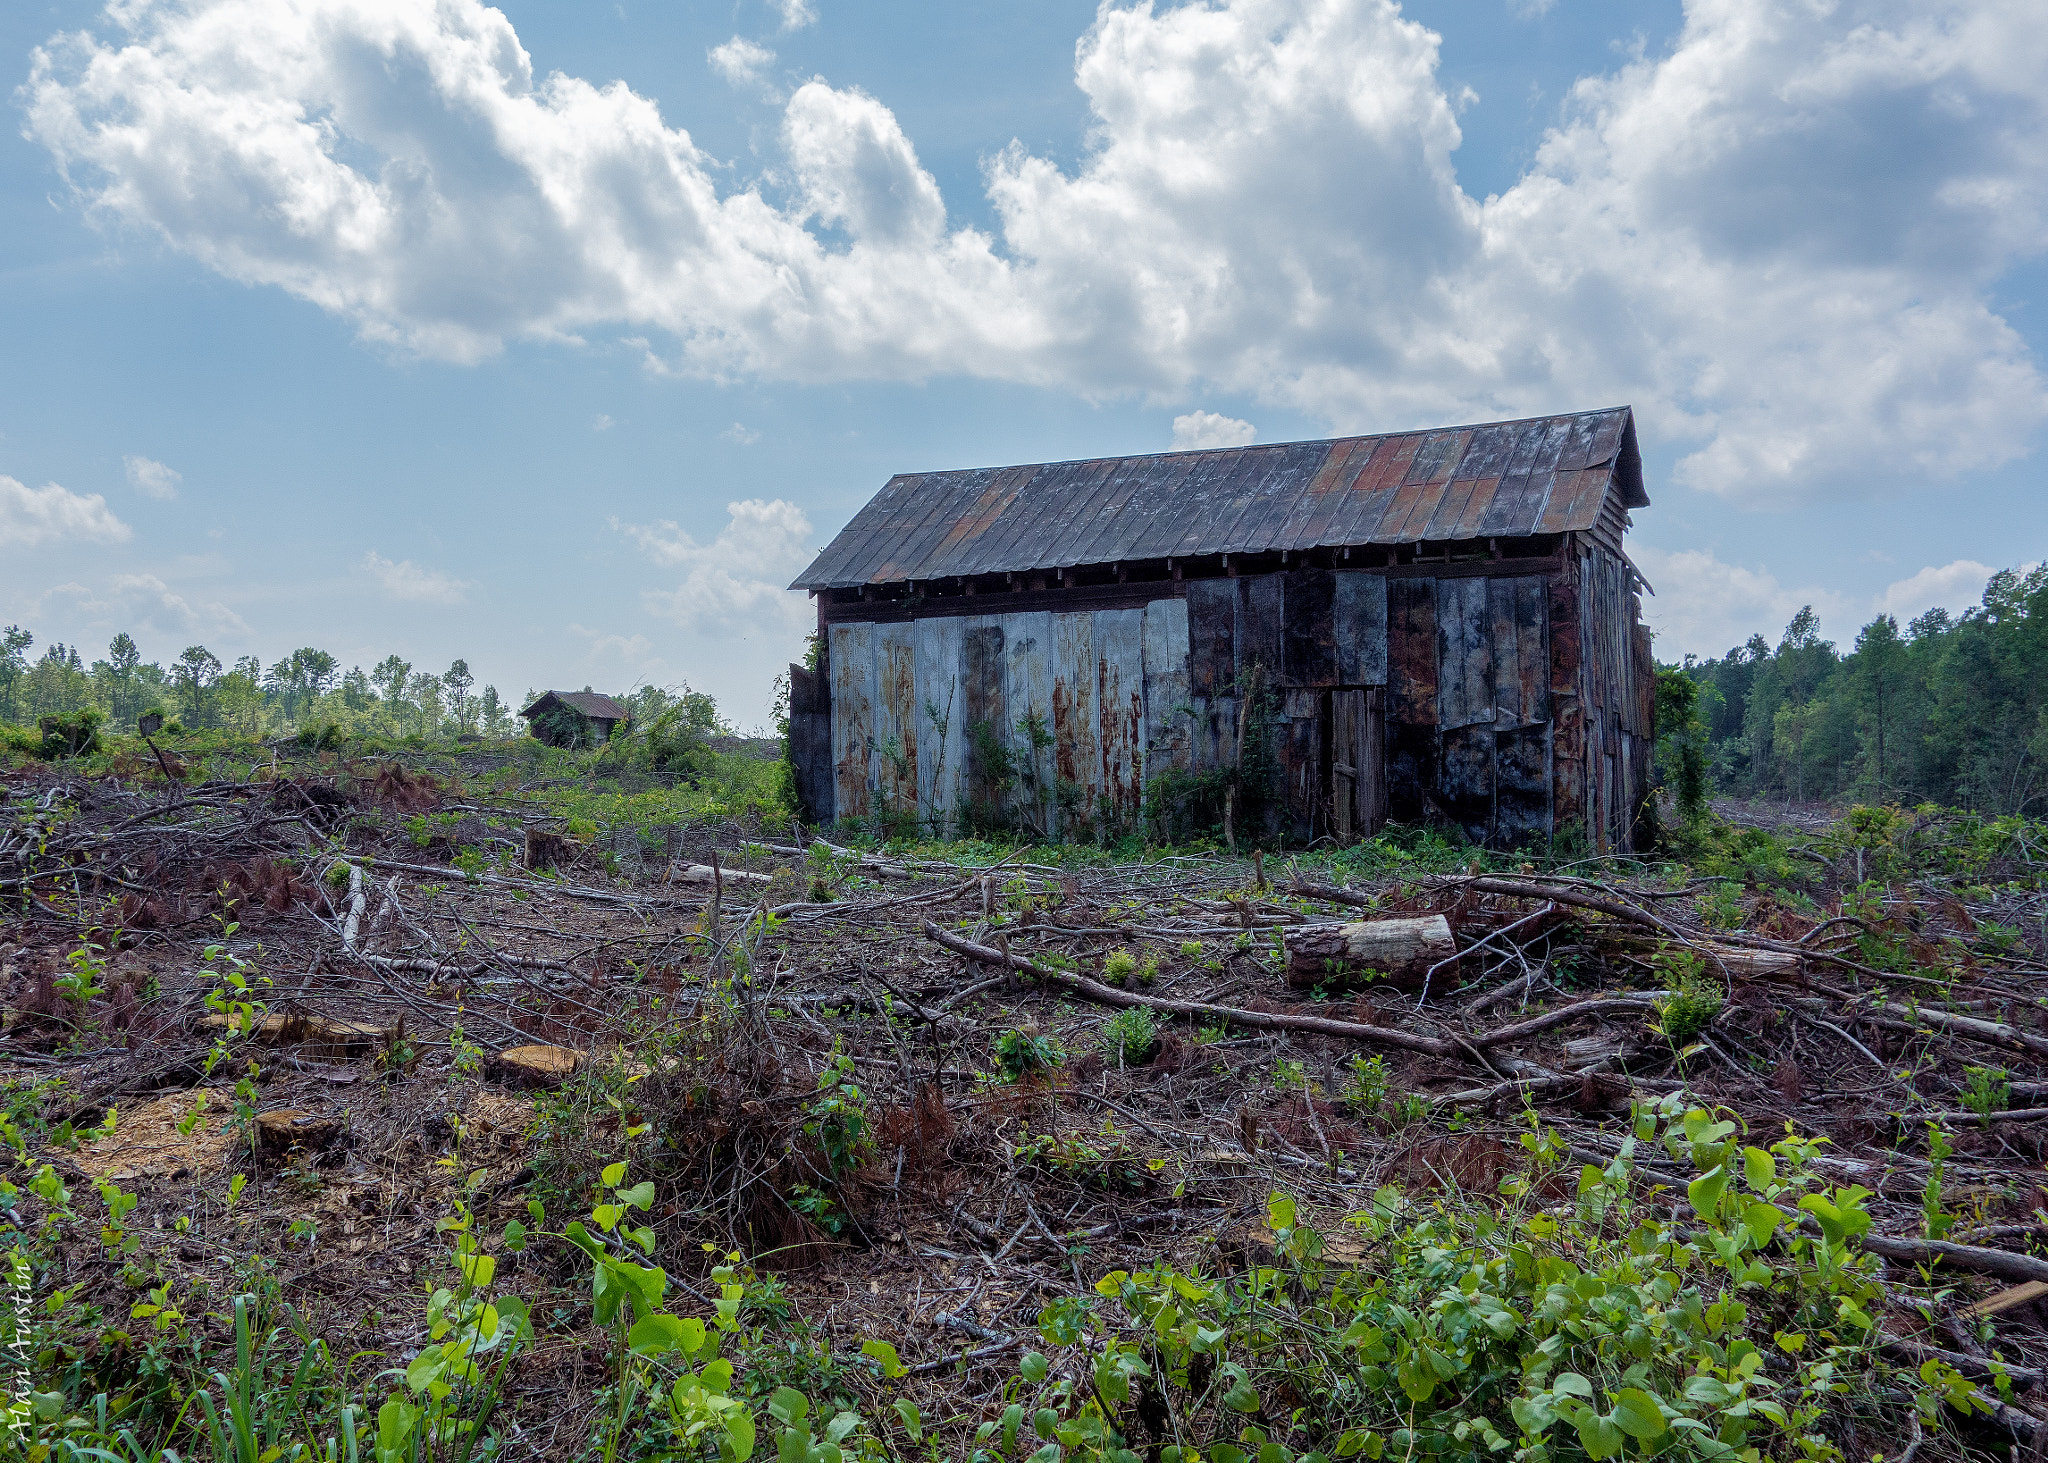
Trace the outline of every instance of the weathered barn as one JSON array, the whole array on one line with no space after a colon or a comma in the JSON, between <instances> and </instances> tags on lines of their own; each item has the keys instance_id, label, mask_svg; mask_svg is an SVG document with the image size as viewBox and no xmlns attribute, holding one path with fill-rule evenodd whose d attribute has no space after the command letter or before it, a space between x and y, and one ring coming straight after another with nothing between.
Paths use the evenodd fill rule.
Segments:
<instances>
[{"instance_id":1,"label":"weathered barn","mask_svg":"<svg viewBox=\"0 0 2048 1463\"><path fill-rule=\"evenodd\" d=\"M544 691L518 714L528 721L531 734L551 745L573 747L599 745L608 741L619 722L630 719L630 711L614 699L586 687L582 692Z\"/></svg>"},{"instance_id":2,"label":"weathered barn","mask_svg":"<svg viewBox=\"0 0 2048 1463\"><path fill-rule=\"evenodd\" d=\"M1200 790L1260 761L1271 787L1264 831L1297 841L1368 834L1388 819L1456 825L1478 843L1518 847L1578 828L1596 850L1630 849L1649 780L1654 672L1635 570L1622 548L1630 510L1648 505L1631 410L1620 409L1381 436L895 476L794 583L816 598L823 652L816 673L792 666L792 749L801 797L813 819L915 821L932 833L992 818L1057 838L1121 829L1139 816L1148 784Z\"/></svg>"}]
</instances>

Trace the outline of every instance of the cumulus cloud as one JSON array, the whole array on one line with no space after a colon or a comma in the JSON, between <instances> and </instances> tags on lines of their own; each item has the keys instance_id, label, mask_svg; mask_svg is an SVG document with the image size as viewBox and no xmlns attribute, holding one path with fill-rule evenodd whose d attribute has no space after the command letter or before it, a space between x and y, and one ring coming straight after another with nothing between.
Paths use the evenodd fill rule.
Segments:
<instances>
[{"instance_id":1,"label":"cumulus cloud","mask_svg":"<svg viewBox=\"0 0 2048 1463\"><path fill-rule=\"evenodd\" d=\"M707 51L707 60L730 84L747 85L758 81L767 68L775 62L776 54L773 50L736 34L728 41Z\"/></svg>"},{"instance_id":2,"label":"cumulus cloud","mask_svg":"<svg viewBox=\"0 0 2048 1463\"><path fill-rule=\"evenodd\" d=\"M742 423L734 422L729 428L719 434L722 438L742 446L750 446L760 441L761 433L756 429L748 428Z\"/></svg>"},{"instance_id":3,"label":"cumulus cloud","mask_svg":"<svg viewBox=\"0 0 2048 1463\"><path fill-rule=\"evenodd\" d=\"M0 474L0 548L29 548L51 543L75 540L108 543L128 541L132 530L108 509L102 494L75 494L53 482L33 490L11 476Z\"/></svg>"},{"instance_id":4,"label":"cumulus cloud","mask_svg":"<svg viewBox=\"0 0 2048 1463\"><path fill-rule=\"evenodd\" d=\"M1220 392L1319 416L1340 432L1634 401L1653 436L1684 445L1683 480L1742 503L1871 493L1989 467L2026 451L2048 412L2048 386L2022 338L1989 302L1994 284L2048 240L2048 31L1999 0L1692 0L1674 49L1584 79L1514 187L1480 200L1459 186L1457 107L1438 78L1438 38L1388 0L1244 0L1103 6L1076 50L1076 77L1095 118L1088 150L1072 171L1015 143L986 163L998 234L949 225L942 195L890 110L873 96L813 79L786 101L779 162L736 182L627 85L536 74L508 19L476 0L400 7L374 0L189 0L109 9L110 35L64 34L37 51L24 95L28 126L96 217L149 230L231 279L280 287L354 322L366 337L432 356L473 361L519 339L643 338L651 365L679 373L829 381L967 374L1174 405ZM780 0L786 25L809 23L806 0Z\"/></svg>"},{"instance_id":5,"label":"cumulus cloud","mask_svg":"<svg viewBox=\"0 0 2048 1463\"><path fill-rule=\"evenodd\" d=\"M791 32L814 24L818 16L816 6L809 0L773 0L774 8L780 13L782 31Z\"/></svg>"},{"instance_id":6,"label":"cumulus cloud","mask_svg":"<svg viewBox=\"0 0 2048 1463\"><path fill-rule=\"evenodd\" d=\"M152 573L117 575L109 584L107 606L124 629L140 628L169 636L220 635L249 635L249 626L237 612L219 601L193 602Z\"/></svg>"},{"instance_id":7,"label":"cumulus cloud","mask_svg":"<svg viewBox=\"0 0 2048 1463\"><path fill-rule=\"evenodd\" d=\"M793 633L803 629L810 613L804 597L783 588L814 553L812 525L801 509L786 500L755 500L728 502L729 521L712 542L702 545L672 520L646 527L612 520L612 527L630 537L656 565L683 568L685 576L673 590L649 591L643 598L650 612L696 630L762 627Z\"/></svg>"},{"instance_id":8,"label":"cumulus cloud","mask_svg":"<svg viewBox=\"0 0 2048 1463\"><path fill-rule=\"evenodd\" d=\"M1987 583L1996 571L1992 566L1970 560L1957 560L1945 565L1925 567L1909 577L1890 584L1877 598L1875 609L1893 615L1903 624L1932 608L1942 608L1956 614L1980 602Z\"/></svg>"},{"instance_id":9,"label":"cumulus cloud","mask_svg":"<svg viewBox=\"0 0 2048 1463\"><path fill-rule=\"evenodd\" d=\"M130 485L147 497L162 501L176 499L182 474L162 463L146 457L130 455L123 458L127 479Z\"/></svg>"},{"instance_id":10,"label":"cumulus cloud","mask_svg":"<svg viewBox=\"0 0 2048 1463\"><path fill-rule=\"evenodd\" d=\"M1252 423L1213 412L1199 410L1174 417L1172 424L1171 449L1176 451L1245 446L1256 440L1256 431Z\"/></svg>"},{"instance_id":11,"label":"cumulus cloud","mask_svg":"<svg viewBox=\"0 0 2048 1463\"><path fill-rule=\"evenodd\" d=\"M385 594L400 601L449 604L462 603L473 584L438 570L422 566L410 560L391 561L370 550L363 557L362 568L380 583Z\"/></svg>"}]
</instances>

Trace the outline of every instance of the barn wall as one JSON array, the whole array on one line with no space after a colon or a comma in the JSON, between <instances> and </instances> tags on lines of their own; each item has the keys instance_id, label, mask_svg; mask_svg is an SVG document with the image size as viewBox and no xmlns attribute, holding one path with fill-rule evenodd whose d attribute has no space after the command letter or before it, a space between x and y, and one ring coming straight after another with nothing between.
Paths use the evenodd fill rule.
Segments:
<instances>
[{"instance_id":1,"label":"barn wall","mask_svg":"<svg viewBox=\"0 0 2048 1463\"><path fill-rule=\"evenodd\" d=\"M1431 572L1309 569L1160 585L1161 596L1143 604L831 625L828 712L830 789L804 795L842 818L890 815L942 837L994 816L1047 837L1077 837L1137 820L1146 782L1170 766L1199 772L1233 765L1246 693L1255 682L1271 695L1283 795L1269 830L1297 841L1371 833L1382 820L1452 822L1476 843L1525 847L1578 822L1600 850L1629 849L1648 774L1651 704L1650 651L1628 565L1588 540L1545 572L1490 575L1469 562Z\"/></svg>"}]
</instances>

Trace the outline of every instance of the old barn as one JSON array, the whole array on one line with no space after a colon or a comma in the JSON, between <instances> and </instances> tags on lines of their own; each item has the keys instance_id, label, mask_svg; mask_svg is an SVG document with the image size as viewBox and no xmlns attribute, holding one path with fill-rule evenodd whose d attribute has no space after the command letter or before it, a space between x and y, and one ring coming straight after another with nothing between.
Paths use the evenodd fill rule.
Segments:
<instances>
[{"instance_id":1,"label":"old barn","mask_svg":"<svg viewBox=\"0 0 2048 1463\"><path fill-rule=\"evenodd\" d=\"M1148 785L1199 797L1257 766L1265 791L1259 832L1297 842L1368 835L1389 819L1454 825L1477 843L1519 847L1578 829L1592 849L1628 850L1649 781L1654 668L1638 595L1643 582L1623 548L1630 510L1648 505L1632 413L1628 407L1441 430L1096 460L894 476L793 584L815 596L823 650L816 672L792 666L792 750L805 809L817 821L873 819L938 833L993 822L1064 839L1120 831L1140 818Z\"/></svg>"}]
</instances>

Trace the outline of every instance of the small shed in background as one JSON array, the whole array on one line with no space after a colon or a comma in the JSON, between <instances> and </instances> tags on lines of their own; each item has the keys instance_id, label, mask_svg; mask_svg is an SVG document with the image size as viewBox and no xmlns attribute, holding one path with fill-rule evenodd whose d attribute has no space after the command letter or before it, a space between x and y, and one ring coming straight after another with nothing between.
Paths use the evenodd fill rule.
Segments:
<instances>
[{"instance_id":1,"label":"small shed in background","mask_svg":"<svg viewBox=\"0 0 2048 1463\"><path fill-rule=\"evenodd\" d=\"M1525 847L1576 828L1593 850L1630 850L1650 780L1654 670L1635 569L1622 547L1630 510L1648 505L1630 408L1370 437L895 476L793 584L815 596L824 651L816 672L791 667L791 736L799 793L812 819L913 819L930 834L994 820L1054 838L1122 830L1140 817L1147 785L1178 772L1184 785L1261 756L1281 783L1264 832L1295 841L1370 836L1386 819L1454 825L1479 844Z\"/></svg>"},{"instance_id":2,"label":"small shed in background","mask_svg":"<svg viewBox=\"0 0 2048 1463\"><path fill-rule=\"evenodd\" d=\"M630 711L615 699L586 688L580 692L545 691L518 714L529 722L529 733L551 745L565 747L594 746L608 741L618 723L630 719Z\"/></svg>"}]
</instances>

